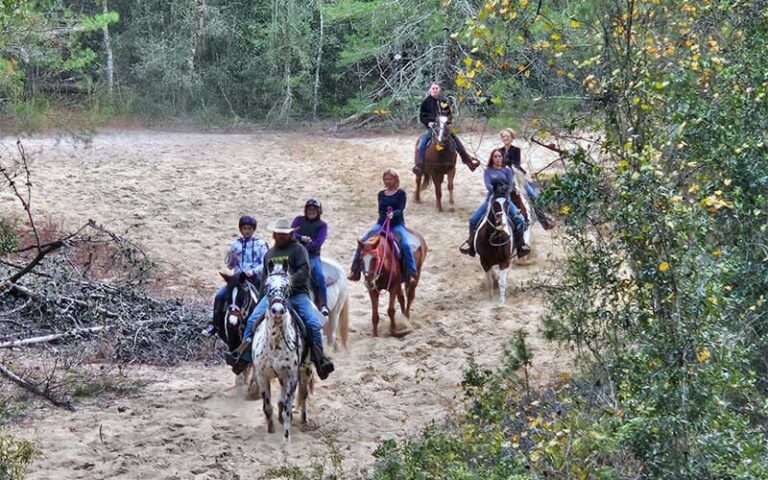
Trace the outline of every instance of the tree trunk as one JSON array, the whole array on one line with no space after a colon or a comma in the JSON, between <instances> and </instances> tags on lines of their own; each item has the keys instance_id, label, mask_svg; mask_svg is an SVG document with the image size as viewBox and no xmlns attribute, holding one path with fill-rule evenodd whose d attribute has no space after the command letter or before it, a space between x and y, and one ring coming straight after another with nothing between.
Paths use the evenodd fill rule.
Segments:
<instances>
[{"instance_id":1,"label":"tree trunk","mask_svg":"<svg viewBox=\"0 0 768 480\"><path fill-rule=\"evenodd\" d=\"M313 99L312 113L315 120L317 117L317 109L319 98L320 71L322 59L324 35L324 22L323 13L321 7L321 0L317 0L315 7L319 17L319 37L318 41L314 80Z\"/></svg>"},{"instance_id":2,"label":"tree trunk","mask_svg":"<svg viewBox=\"0 0 768 480\"><path fill-rule=\"evenodd\" d=\"M203 32L206 9L204 0L193 0L195 4L195 9L198 22L197 23L197 27L193 33L191 45L187 61L189 74L194 74L196 52Z\"/></svg>"},{"instance_id":3,"label":"tree trunk","mask_svg":"<svg viewBox=\"0 0 768 480\"><path fill-rule=\"evenodd\" d=\"M108 24L103 27L103 37L104 48L106 55L106 74L107 78L108 94L110 98L112 97L114 85L114 61ZM108 14L108 0L104 0L103 5L103 12Z\"/></svg>"}]
</instances>

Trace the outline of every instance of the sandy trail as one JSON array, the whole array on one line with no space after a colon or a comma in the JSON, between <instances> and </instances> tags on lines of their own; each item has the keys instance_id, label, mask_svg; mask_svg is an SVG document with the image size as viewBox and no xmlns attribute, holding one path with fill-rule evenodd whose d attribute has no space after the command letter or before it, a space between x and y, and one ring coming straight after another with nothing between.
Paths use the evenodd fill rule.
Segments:
<instances>
[{"instance_id":1,"label":"sandy trail","mask_svg":"<svg viewBox=\"0 0 768 480\"><path fill-rule=\"evenodd\" d=\"M101 133L89 147L47 138L29 138L25 143L33 158L34 205L37 216L52 216L73 224L92 218L115 229L128 229L165 271L176 279L171 295L193 295L201 285L212 297L227 243L236 235L237 216L246 211L256 214L262 235L271 219L296 214L309 196L321 197L331 234L323 253L347 265L358 235L374 221L381 173L388 166L400 170L410 200L405 219L425 236L430 248L412 313L415 332L402 339L371 336L370 304L362 284L351 288L351 351L335 355L337 372L319 386L310 401L310 426L302 431L296 426L292 445L284 447L280 434L267 435L260 402L243 401L232 388L233 377L224 364L213 367L187 365L174 369L140 368L130 374L152 381L135 396L81 405L76 413L42 410L13 431L36 442L43 453L32 465L29 479L255 478L266 469L289 462L305 466L328 450L322 439L333 438L348 467L364 467L374 461L370 454L381 441L416 433L429 421L442 418L446 409L455 407L462 369L469 354L474 354L481 365L493 365L511 333L526 326L535 356L533 374L543 379L562 364L536 330L544 308L540 300L514 290L519 283L559 255L551 234L535 227L536 263L511 270L508 304L504 309L487 299L480 262L458 254L470 213L483 196L482 170L471 173L461 165L456 180L456 206L441 215L435 211L433 190L428 191L422 204L413 203L414 179L409 173L414 139L409 135L354 138L278 133L231 135L131 131ZM552 161L551 153L523 144L524 155L538 168ZM486 136L477 155L484 161L497 138ZM16 208L10 195L2 193L0 203L3 213Z\"/></svg>"}]
</instances>

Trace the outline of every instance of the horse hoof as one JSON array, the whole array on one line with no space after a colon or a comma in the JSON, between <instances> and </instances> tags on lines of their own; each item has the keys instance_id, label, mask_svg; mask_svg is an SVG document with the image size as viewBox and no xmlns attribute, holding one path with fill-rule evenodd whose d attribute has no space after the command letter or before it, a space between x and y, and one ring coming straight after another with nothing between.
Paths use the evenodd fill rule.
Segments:
<instances>
[{"instance_id":1,"label":"horse hoof","mask_svg":"<svg viewBox=\"0 0 768 480\"><path fill-rule=\"evenodd\" d=\"M410 329L399 329L401 330L392 331L390 332L392 337L398 338L402 338L412 332L412 330Z\"/></svg>"},{"instance_id":2,"label":"horse hoof","mask_svg":"<svg viewBox=\"0 0 768 480\"><path fill-rule=\"evenodd\" d=\"M271 433L275 433L275 428L273 423L270 423L268 426L268 433L273 434Z\"/></svg>"}]
</instances>

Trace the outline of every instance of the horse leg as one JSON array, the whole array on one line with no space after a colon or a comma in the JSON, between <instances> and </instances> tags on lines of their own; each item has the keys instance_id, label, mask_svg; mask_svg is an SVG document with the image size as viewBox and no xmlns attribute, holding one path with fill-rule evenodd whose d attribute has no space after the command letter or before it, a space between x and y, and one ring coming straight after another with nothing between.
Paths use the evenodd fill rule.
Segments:
<instances>
[{"instance_id":1,"label":"horse leg","mask_svg":"<svg viewBox=\"0 0 768 480\"><path fill-rule=\"evenodd\" d=\"M421 194L421 185L422 175L420 174L416 176L416 184L415 199L416 203L421 203L420 192Z\"/></svg>"},{"instance_id":2,"label":"horse leg","mask_svg":"<svg viewBox=\"0 0 768 480\"><path fill-rule=\"evenodd\" d=\"M499 276L499 301L500 305L504 305L505 301L507 282L507 276L509 271L509 267L503 268L502 269L500 265Z\"/></svg>"},{"instance_id":3,"label":"horse leg","mask_svg":"<svg viewBox=\"0 0 768 480\"><path fill-rule=\"evenodd\" d=\"M378 291L371 290L369 293L372 305L372 316L373 334L374 338L378 336L378 332L379 316L378 310L379 302L379 296Z\"/></svg>"},{"instance_id":4,"label":"horse leg","mask_svg":"<svg viewBox=\"0 0 768 480\"><path fill-rule=\"evenodd\" d=\"M442 201L442 188L443 174L434 173L432 177L434 185L436 198L436 204L438 212L443 212Z\"/></svg>"},{"instance_id":5,"label":"horse leg","mask_svg":"<svg viewBox=\"0 0 768 480\"><path fill-rule=\"evenodd\" d=\"M493 267L491 267L485 272L486 274L486 281L490 299L493 300L493 290L494 292L493 283Z\"/></svg>"},{"instance_id":6,"label":"horse leg","mask_svg":"<svg viewBox=\"0 0 768 480\"><path fill-rule=\"evenodd\" d=\"M258 383L256 380L255 369L252 363L247 366L247 367L243 375L244 375L245 396L249 399L257 399L260 394Z\"/></svg>"},{"instance_id":7,"label":"horse leg","mask_svg":"<svg viewBox=\"0 0 768 480\"><path fill-rule=\"evenodd\" d=\"M290 428L292 419L293 397L296 389L299 373L300 366L298 366L296 370L289 373L289 378L284 381L283 387L281 393L281 402L283 407L282 414L282 421L284 433L284 442L289 444L291 439Z\"/></svg>"},{"instance_id":8,"label":"horse leg","mask_svg":"<svg viewBox=\"0 0 768 480\"><path fill-rule=\"evenodd\" d=\"M405 306L405 296L402 290L402 288L397 294L397 299L400 306L401 312L402 313L407 317L408 317L408 315ZM406 291L407 291L409 287L406 287Z\"/></svg>"},{"instance_id":9,"label":"horse leg","mask_svg":"<svg viewBox=\"0 0 768 480\"><path fill-rule=\"evenodd\" d=\"M309 395L309 383L311 379L312 372L300 365L300 372L298 402L301 409L301 424L307 424L307 399Z\"/></svg>"},{"instance_id":10,"label":"horse leg","mask_svg":"<svg viewBox=\"0 0 768 480\"><path fill-rule=\"evenodd\" d=\"M407 318L410 318L410 309L412 305L413 301L415 297L415 290L418 283L418 279L416 283L406 286L407 301L406 306L406 310L404 314Z\"/></svg>"},{"instance_id":11,"label":"horse leg","mask_svg":"<svg viewBox=\"0 0 768 480\"><path fill-rule=\"evenodd\" d=\"M456 174L456 169L455 167L448 173L447 180L447 186L449 194L449 204L454 206L454 199L453 195L454 187L454 178Z\"/></svg>"},{"instance_id":12,"label":"horse leg","mask_svg":"<svg viewBox=\"0 0 768 480\"><path fill-rule=\"evenodd\" d=\"M389 304L388 305L387 314L390 320L390 334L393 336L397 336L397 326L395 320L395 301L398 296L402 295L402 291L399 287L396 292L389 292L388 300Z\"/></svg>"},{"instance_id":13,"label":"horse leg","mask_svg":"<svg viewBox=\"0 0 768 480\"><path fill-rule=\"evenodd\" d=\"M269 379L262 374L258 376L258 382L263 402L263 409L267 422L268 433L274 433L275 429L273 419L273 409L271 403L271 387Z\"/></svg>"}]
</instances>

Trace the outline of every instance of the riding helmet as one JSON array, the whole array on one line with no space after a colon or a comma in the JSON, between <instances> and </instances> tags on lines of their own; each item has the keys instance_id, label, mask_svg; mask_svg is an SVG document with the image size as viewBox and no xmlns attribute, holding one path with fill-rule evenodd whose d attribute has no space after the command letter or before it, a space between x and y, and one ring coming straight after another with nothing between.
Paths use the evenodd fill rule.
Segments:
<instances>
[{"instance_id":1,"label":"riding helmet","mask_svg":"<svg viewBox=\"0 0 768 480\"><path fill-rule=\"evenodd\" d=\"M238 228L242 228L244 225L248 225L253 226L254 229L258 228L257 227L257 221L255 217L251 215L244 215L240 217L238 224Z\"/></svg>"},{"instance_id":2,"label":"riding helmet","mask_svg":"<svg viewBox=\"0 0 768 480\"><path fill-rule=\"evenodd\" d=\"M306 215L306 209L311 206L311 207L315 207L318 211L318 216L322 215L322 205L319 199L318 199L314 197L307 200L304 207L305 213Z\"/></svg>"}]
</instances>

